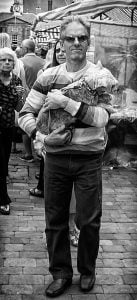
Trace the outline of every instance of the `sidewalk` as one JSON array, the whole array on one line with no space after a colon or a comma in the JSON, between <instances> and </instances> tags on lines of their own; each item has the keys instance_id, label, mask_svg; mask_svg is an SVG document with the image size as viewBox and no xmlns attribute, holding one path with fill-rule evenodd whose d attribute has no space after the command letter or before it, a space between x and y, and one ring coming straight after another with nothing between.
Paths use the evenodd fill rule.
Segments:
<instances>
[{"instance_id":1,"label":"sidewalk","mask_svg":"<svg viewBox=\"0 0 137 300\"><path fill-rule=\"evenodd\" d=\"M6 216L0 215L0 300L41 300L50 299L45 296L45 289L51 280L51 277L48 271L48 258L45 243L45 233L44 200L29 195L29 189L37 184L35 177L35 173L39 170L39 159L32 163L28 163L24 162L19 159L20 154L12 154L10 161L10 181L8 185L9 194L12 199L11 210L10 216ZM96 274L96 282L92 291L88 294L81 294L78 283L79 277L76 266L76 256L77 248L72 247L72 258L74 271L73 284L66 293L55 299L70 300L133 300L137 299L137 171L132 169L113 169L103 168L103 213L101 231L101 235L100 250L97 262Z\"/></svg>"}]
</instances>

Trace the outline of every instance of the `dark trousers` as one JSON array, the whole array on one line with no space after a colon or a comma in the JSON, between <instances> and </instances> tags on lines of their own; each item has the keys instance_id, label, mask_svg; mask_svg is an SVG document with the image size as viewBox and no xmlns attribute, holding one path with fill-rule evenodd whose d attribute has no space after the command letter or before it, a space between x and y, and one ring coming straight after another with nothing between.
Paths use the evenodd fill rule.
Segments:
<instances>
[{"instance_id":1,"label":"dark trousers","mask_svg":"<svg viewBox=\"0 0 137 300\"><path fill-rule=\"evenodd\" d=\"M69 234L69 209L73 184L74 182L74 188L76 199L76 215L77 225L80 230L80 234L78 246L77 267L80 274L91 274L95 266L99 248L99 233L102 211L102 154L82 155L66 155L58 154L56 155L47 153L45 163L45 204L46 226L46 230L47 244L49 256L49 270L53 277L54 278L70 278L73 274L71 258Z\"/></svg>"},{"instance_id":2,"label":"dark trousers","mask_svg":"<svg viewBox=\"0 0 137 300\"><path fill-rule=\"evenodd\" d=\"M5 205L10 203L11 201L8 195L7 190L6 176L8 175L8 165L11 151L12 141L12 128L7 128L9 129L4 129L0 130L0 205Z\"/></svg>"},{"instance_id":3,"label":"dark trousers","mask_svg":"<svg viewBox=\"0 0 137 300\"><path fill-rule=\"evenodd\" d=\"M40 163L40 173L38 182L37 186L37 190L38 189L42 191L44 191L44 159L42 156Z\"/></svg>"}]
</instances>

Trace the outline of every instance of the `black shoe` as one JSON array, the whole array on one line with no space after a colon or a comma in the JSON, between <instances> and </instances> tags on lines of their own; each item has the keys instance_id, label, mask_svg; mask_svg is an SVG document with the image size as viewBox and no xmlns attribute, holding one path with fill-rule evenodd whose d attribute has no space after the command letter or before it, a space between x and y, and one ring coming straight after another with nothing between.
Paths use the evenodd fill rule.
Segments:
<instances>
[{"instance_id":1,"label":"black shoe","mask_svg":"<svg viewBox=\"0 0 137 300\"><path fill-rule=\"evenodd\" d=\"M37 197L43 198L44 197L44 193L41 189L40 191L37 187L35 188L33 188L29 190L30 195Z\"/></svg>"},{"instance_id":2,"label":"black shoe","mask_svg":"<svg viewBox=\"0 0 137 300\"><path fill-rule=\"evenodd\" d=\"M95 273L94 271L92 275L81 275L80 280L80 287L81 291L86 292L84 293L88 292L93 288L95 281L96 277L95 279Z\"/></svg>"},{"instance_id":3,"label":"black shoe","mask_svg":"<svg viewBox=\"0 0 137 300\"><path fill-rule=\"evenodd\" d=\"M0 206L0 213L4 215L9 215L10 213L10 205L8 204L6 205Z\"/></svg>"},{"instance_id":4,"label":"black shoe","mask_svg":"<svg viewBox=\"0 0 137 300\"><path fill-rule=\"evenodd\" d=\"M48 286L46 290L46 294L47 296L52 298L55 297L56 297L62 294L72 283L72 279L70 278L66 279L57 279L53 280L53 282Z\"/></svg>"}]
</instances>

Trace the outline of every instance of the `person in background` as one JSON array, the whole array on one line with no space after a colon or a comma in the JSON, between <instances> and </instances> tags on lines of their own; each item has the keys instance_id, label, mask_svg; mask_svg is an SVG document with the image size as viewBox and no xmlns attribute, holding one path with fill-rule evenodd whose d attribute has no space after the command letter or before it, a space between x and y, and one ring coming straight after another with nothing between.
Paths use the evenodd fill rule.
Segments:
<instances>
[{"instance_id":1,"label":"person in background","mask_svg":"<svg viewBox=\"0 0 137 300\"><path fill-rule=\"evenodd\" d=\"M61 25L60 33L62 44L66 53L66 63L60 65L46 70L36 81L27 98L24 106L20 113L19 124L32 138L43 143L46 151L44 183L45 210L47 247L49 258L49 270L53 278L53 280L46 289L46 296L51 297L56 297L62 294L72 283L73 271L71 257L69 233L69 210L73 185L75 190L76 202L77 226L80 230L77 258L77 267L80 274L80 289L84 292L88 292L93 288L95 281L95 271L96 263L99 247L99 235L101 222L102 208L102 160L107 141L107 137L105 128L109 119L109 115L106 109L100 106L91 106L85 103L76 101L62 94L60 89L90 73L95 75L97 71L97 66L86 60L86 54L90 41L90 24L79 16L72 16L65 18ZM62 108L75 118L73 133L70 128L63 125L53 131L47 135L42 134L36 130L36 126L35 113L37 115L44 103L45 111ZM54 83L50 86L51 79L54 79Z\"/></svg>"},{"instance_id":2,"label":"person in background","mask_svg":"<svg viewBox=\"0 0 137 300\"><path fill-rule=\"evenodd\" d=\"M0 35L0 48L8 47L11 48L11 43L9 34L5 33L6 32L1 32Z\"/></svg>"},{"instance_id":3,"label":"person in background","mask_svg":"<svg viewBox=\"0 0 137 300\"><path fill-rule=\"evenodd\" d=\"M14 74L21 79L22 84L21 88L20 86L22 97L25 98L25 94L27 93L28 95L27 90L28 89L27 87L25 77L25 73L23 63L17 58L16 63L13 70ZM12 145L12 153L20 153L21 151L17 149L16 144L17 135L17 131L19 131L19 128L17 123L18 115L18 114L15 110L15 125L13 129L13 133L12 138L13 138ZM0 33L0 48L2 48L6 47L10 48L14 51L12 48L11 41L9 34L5 33ZM22 95L22 92L22 87L23 85L24 91ZM15 45L14 48L16 48ZM16 54L16 51L15 52Z\"/></svg>"},{"instance_id":4,"label":"person in background","mask_svg":"<svg viewBox=\"0 0 137 300\"><path fill-rule=\"evenodd\" d=\"M21 50L20 46L17 46L15 50L15 51L17 58L21 58L22 56L22 48Z\"/></svg>"},{"instance_id":5,"label":"person in background","mask_svg":"<svg viewBox=\"0 0 137 300\"><path fill-rule=\"evenodd\" d=\"M46 59L46 57L48 50L43 48L41 48L41 57L44 59Z\"/></svg>"},{"instance_id":6,"label":"person in background","mask_svg":"<svg viewBox=\"0 0 137 300\"><path fill-rule=\"evenodd\" d=\"M19 102L22 95L18 94L22 91L18 92L18 88L22 83L19 77L16 76L13 71L17 61L16 55L9 47L5 47L0 49L0 213L6 215L10 214L10 206L11 200L8 194L6 178L8 174L8 165L11 151L12 143L12 136L15 120L15 109L18 109Z\"/></svg>"},{"instance_id":7,"label":"person in background","mask_svg":"<svg viewBox=\"0 0 137 300\"><path fill-rule=\"evenodd\" d=\"M38 179L38 183L36 187L29 189L30 195L38 197L44 197L44 159L42 155L41 159L40 164L40 170L39 174L36 175ZM65 62L66 60L65 52L64 51L60 44L60 41L58 40L55 45L53 55L53 60L50 66L48 67L53 67ZM44 67L42 71L41 69L38 73L38 76L40 76L46 68Z\"/></svg>"},{"instance_id":8,"label":"person in background","mask_svg":"<svg viewBox=\"0 0 137 300\"><path fill-rule=\"evenodd\" d=\"M30 91L37 77L37 74L40 69L42 69L45 63L44 59L43 59L35 54L35 44L33 40L29 39L26 39L22 41L22 46L21 44L22 50L22 55L24 56L19 59L23 62L23 63L25 71L25 77L28 89L28 91ZM19 158L21 159L21 160L29 162L33 162L34 158L32 154L32 151L31 138L24 132L23 131L22 138L25 151L25 155Z\"/></svg>"},{"instance_id":9,"label":"person in background","mask_svg":"<svg viewBox=\"0 0 137 300\"><path fill-rule=\"evenodd\" d=\"M42 48L37 48L35 52L36 55L44 59L45 61L48 50L45 49L41 47Z\"/></svg>"}]
</instances>

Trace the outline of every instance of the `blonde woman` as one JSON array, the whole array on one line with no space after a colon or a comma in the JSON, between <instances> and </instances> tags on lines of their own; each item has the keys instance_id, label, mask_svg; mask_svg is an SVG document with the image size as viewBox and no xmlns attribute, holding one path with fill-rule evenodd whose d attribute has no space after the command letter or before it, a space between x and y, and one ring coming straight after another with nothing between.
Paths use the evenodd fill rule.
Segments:
<instances>
[{"instance_id":1,"label":"blonde woman","mask_svg":"<svg viewBox=\"0 0 137 300\"><path fill-rule=\"evenodd\" d=\"M20 78L16 76L13 72L14 67L16 64L17 58L15 53L9 47L5 47L0 49L0 213L8 215L10 212L10 203L11 201L8 194L7 188L6 177L8 174L8 165L11 151L12 141L12 134L15 122L15 109L18 110L22 92L20 88L22 83Z\"/></svg>"}]
</instances>

